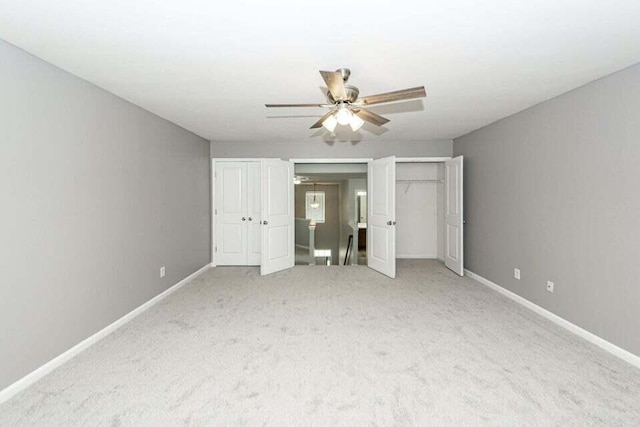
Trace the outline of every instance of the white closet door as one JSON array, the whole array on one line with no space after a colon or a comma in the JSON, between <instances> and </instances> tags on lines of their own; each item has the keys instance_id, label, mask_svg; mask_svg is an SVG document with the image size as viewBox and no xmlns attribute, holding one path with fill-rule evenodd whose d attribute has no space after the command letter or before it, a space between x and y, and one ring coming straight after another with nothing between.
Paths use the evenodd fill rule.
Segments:
<instances>
[{"instance_id":1,"label":"white closet door","mask_svg":"<svg viewBox=\"0 0 640 427\"><path fill-rule=\"evenodd\" d=\"M262 227L261 275L267 274L293 267L295 262L294 253L294 199L293 164L287 161L262 159L261 164L261 171Z\"/></svg>"},{"instance_id":2,"label":"white closet door","mask_svg":"<svg viewBox=\"0 0 640 427\"><path fill-rule=\"evenodd\" d=\"M249 162L247 168L247 210L248 260L247 264L256 266L261 264L261 207L261 166L260 162Z\"/></svg>"},{"instance_id":3,"label":"white closet door","mask_svg":"<svg viewBox=\"0 0 640 427\"><path fill-rule=\"evenodd\" d=\"M395 201L395 185L396 165L395 156L381 159L374 160L368 163L368 195L367 246L367 258L369 267L395 279L396 269Z\"/></svg>"},{"instance_id":4,"label":"white closet door","mask_svg":"<svg viewBox=\"0 0 640 427\"><path fill-rule=\"evenodd\" d=\"M216 261L217 265L247 265L247 247L246 206L246 172L247 164L243 162L224 162L216 165Z\"/></svg>"},{"instance_id":5,"label":"white closet door","mask_svg":"<svg viewBox=\"0 0 640 427\"><path fill-rule=\"evenodd\" d=\"M463 257L464 253L463 244L463 157L460 156L445 162L445 265L460 276L464 276L464 268Z\"/></svg>"}]
</instances>

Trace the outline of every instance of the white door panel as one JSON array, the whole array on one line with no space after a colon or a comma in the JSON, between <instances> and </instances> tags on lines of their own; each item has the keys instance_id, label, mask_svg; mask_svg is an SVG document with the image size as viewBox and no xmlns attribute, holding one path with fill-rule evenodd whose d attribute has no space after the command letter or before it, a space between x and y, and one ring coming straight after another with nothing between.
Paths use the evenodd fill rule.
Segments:
<instances>
[{"instance_id":1,"label":"white door panel","mask_svg":"<svg viewBox=\"0 0 640 427\"><path fill-rule=\"evenodd\" d=\"M368 195L367 246L367 261L369 267L390 277L394 278L396 269L395 238L395 171L396 167L395 156L371 161L368 165Z\"/></svg>"},{"instance_id":2,"label":"white door panel","mask_svg":"<svg viewBox=\"0 0 640 427\"><path fill-rule=\"evenodd\" d=\"M262 219L261 234L262 238L261 245L261 275L267 274L293 267L295 262L294 253L294 199L293 166L291 162L279 160L270 160L262 159L261 164L261 181Z\"/></svg>"},{"instance_id":3,"label":"white door panel","mask_svg":"<svg viewBox=\"0 0 640 427\"><path fill-rule=\"evenodd\" d=\"M221 235L223 244L220 248L220 253L228 256L235 255L242 256L244 252L244 246L242 243L242 239L238 237L243 235L243 228L242 224L237 224L227 223L221 225L222 230Z\"/></svg>"},{"instance_id":4,"label":"white door panel","mask_svg":"<svg viewBox=\"0 0 640 427\"><path fill-rule=\"evenodd\" d=\"M389 258L388 248L387 241L389 237L389 232L386 226L382 227L377 225L371 225L372 243L371 252L370 256L373 258L382 262L386 262Z\"/></svg>"},{"instance_id":5,"label":"white door panel","mask_svg":"<svg viewBox=\"0 0 640 427\"><path fill-rule=\"evenodd\" d=\"M453 271L462 276L464 273L463 222L463 157L460 156L445 162L445 265Z\"/></svg>"},{"instance_id":6,"label":"white door panel","mask_svg":"<svg viewBox=\"0 0 640 427\"><path fill-rule=\"evenodd\" d=\"M267 185L266 187L267 195L266 216L275 216L286 215L290 212L289 199L290 195L289 191L283 191L289 187L289 171L279 165L274 165L266 164L266 173Z\"/></svg>"},{"instance_id":7,"label":"white door panel","mask_svg":"<svg viewBox=\"0 0 640 427\"><path fill-rule=\"evenodd\" d=\"M238 162L216 164L216 264L221 265L247 265L247 232L245 212L246 208L246 197L242 197L246 192L246 163Z\"/></svg>"},{"instance_id":8,"label":"white door panel","mask_svg":"<svg viewBox=\"0 0 640 427\"><path fill-rule=\"evenodd\" d=\"M272 225L267 227L268 239L270 246L270 250L268 254L268 260L269 262L281 260L289 256L290 251L288 247L289 235L288 225Z\"/></svg>"},{"instance_id":9,"label":"white door panel","mask_svg":"<svg viewBox=\"0 0 640 427\"><path fill-rule=\"evenodd\" d=\"M240 165L233 164L222 166L220 176L222 202L220 208L221 206L222 211L228 214L242 214L244 210L245 206L243 198L243 188L245 185L244 173L245 175L245 165L239 164Z\"/></svg>"}]
</instances>

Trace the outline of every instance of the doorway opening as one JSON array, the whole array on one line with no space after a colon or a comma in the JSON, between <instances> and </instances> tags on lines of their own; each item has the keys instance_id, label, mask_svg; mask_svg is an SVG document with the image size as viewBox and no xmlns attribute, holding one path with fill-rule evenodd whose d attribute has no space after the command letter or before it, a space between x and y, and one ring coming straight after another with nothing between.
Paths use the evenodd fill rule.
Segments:
<instances>
[{"instance_id":1,"label":"doorway opening","mask_svg":"<svg viewBox=\"0 0 640 427\"><path fill-rule=\"evenodd\" d=\"M327 265L338 266L367 264L366 242L367 228L367 163L335 163L329 164L307 163L296 163L294 168L295 200L295 265Z\"/></svg>"}]
</instances>

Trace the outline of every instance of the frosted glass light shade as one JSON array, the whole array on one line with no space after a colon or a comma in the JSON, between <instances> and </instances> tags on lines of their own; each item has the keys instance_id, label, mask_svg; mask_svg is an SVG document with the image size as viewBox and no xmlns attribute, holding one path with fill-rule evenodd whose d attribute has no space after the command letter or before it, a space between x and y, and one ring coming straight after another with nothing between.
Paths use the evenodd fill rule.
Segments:
<instances>
[{"instance_id":1,"label":"frosted glass light shade","mask_svg":"<svg viewBox=\"0 0 640 427\"><path fill-rule=\"evenodd\" d=\"M351 128L354 132L358 130L363 126L364 122L360 117L353 113L349 123L349 124Z\"/></svg>"},{"instance_id":2,"label":"frosted glass light shade","mask_svg":"<svg viewBox=\"0 0 640 427\"><path fill-rule=\"evenodd\" d=\"M352 119L353 115L346 107L341 107L336 114L336 116L338 124L343 125L348 125Z\"/></svg>"},{"instance_id":3,"label":"frosted glass light shade","mask_svg":"<svg viewBox=\"0 0 640 427\"><path fill-rule=\"evenodd\" d=\"M334 131L338 122L338 121L335 116L333 114L323 121L322 126L329 131L332 132Z\"/></svg>"}]
</instances>

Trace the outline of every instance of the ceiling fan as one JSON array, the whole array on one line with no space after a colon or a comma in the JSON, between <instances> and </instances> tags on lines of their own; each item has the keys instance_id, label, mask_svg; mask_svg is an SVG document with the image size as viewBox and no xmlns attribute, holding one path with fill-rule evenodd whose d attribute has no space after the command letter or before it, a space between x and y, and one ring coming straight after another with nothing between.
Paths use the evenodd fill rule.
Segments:
<instances>
[{"instance_id":1,"label":"ceiling fan","mask_svg":"<svg viewBox=\"0 0 640 427\"><path fill-rule=\"evenodd\" d=\"M315 107L332 108L309 128L314 129L323 126L332 133L338 124L343 125L349 125L355 133L366 121L378 126L386 124L389 120L364 108L366 106L404 100L426 97L424 86L367 96L359 98L359 88L346 84L351 73L348 68L340 68L335 71L319 71L328 88L327 96L329 103L307 104L265 104L266 107Z\"/></svg>"}]
</instances>

